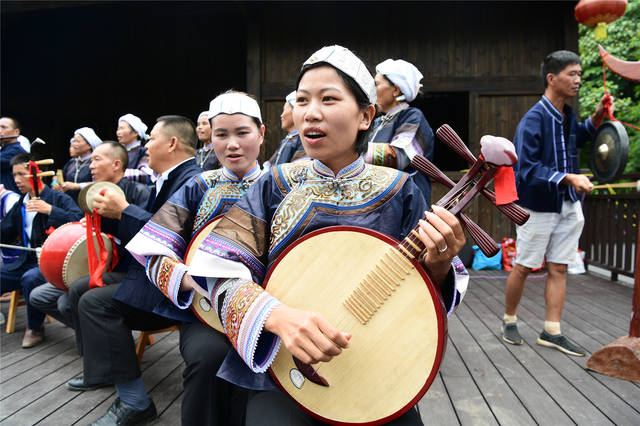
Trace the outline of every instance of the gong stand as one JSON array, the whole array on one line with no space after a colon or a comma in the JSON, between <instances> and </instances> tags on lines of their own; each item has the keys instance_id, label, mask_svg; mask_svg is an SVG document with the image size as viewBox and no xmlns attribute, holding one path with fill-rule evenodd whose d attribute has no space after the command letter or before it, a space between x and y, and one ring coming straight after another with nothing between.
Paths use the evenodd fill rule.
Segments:
<instances>
[{"instance_id":1,"label":"gong stand","mask_svg":"<svg viewBox=\"0 0 640 426\"><path fill-rule=\"evenodd\" d=\"M625 380L640 382L640 245L640 224L639 222L634 279L634 288L632 302L632 315L630 324L629 335L621 337L593 353L586 364L587 368L596 372Z\"/></svg>"}]
</instances>

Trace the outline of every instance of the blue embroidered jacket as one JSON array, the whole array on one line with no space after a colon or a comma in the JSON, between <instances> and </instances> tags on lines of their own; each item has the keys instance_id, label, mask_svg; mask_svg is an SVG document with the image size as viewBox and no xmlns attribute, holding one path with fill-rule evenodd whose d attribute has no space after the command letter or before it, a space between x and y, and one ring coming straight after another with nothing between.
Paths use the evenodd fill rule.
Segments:
<instances>
[{"instance_id":1,"label":"blue embroidered jacket","mask_svg":"<svg viewBox=\"0 0 640 426\"><path fill-rule=\"evenodd\" d=\"M519 200L518 204L535 211L560 213L564 199L577 201L579 198L573 187L561 185L560 181L569 173L578 173L578 164L577 149L593 137L596 130L589 117L584 123L578 123L574 113L569 106L565 105L563 113L557 110L544 95L525 115L520 121L513 141L518 155L518 161L514 169Z\"/></svg>"}]
</instances>

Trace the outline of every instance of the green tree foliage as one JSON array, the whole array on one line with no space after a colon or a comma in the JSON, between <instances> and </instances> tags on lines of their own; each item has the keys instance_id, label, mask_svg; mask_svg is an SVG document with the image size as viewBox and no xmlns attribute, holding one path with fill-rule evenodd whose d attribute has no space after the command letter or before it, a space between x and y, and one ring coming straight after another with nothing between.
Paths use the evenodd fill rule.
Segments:
<instances>
[{"instance_id":1,"label":"green tree foliage","mask_svg":"<svg viewBox=\"0 0 640 426\"><path fill-rule=\"evenodd\" d=\"M579 46L583 72L582 81L579 97L581 119L585 119L594 112L597 105L604 93L602 63L599 52L598 44L602 45L605 50L617 58L628 61L640 61L640 0L629 0L625 14L618 20L608 25L606 39L601 41L594 40L592 28L579 24ZM607 69L606 78L606 91L615 97L615 107L614 116L621 121L640 127L640 84L623 79ZM625 169L625 173L640 171L640 131L625 127L629 136L630 147L628 164ZM581 167L588 167L589 149L581 149Z\"/></svg>"}]
</instances>

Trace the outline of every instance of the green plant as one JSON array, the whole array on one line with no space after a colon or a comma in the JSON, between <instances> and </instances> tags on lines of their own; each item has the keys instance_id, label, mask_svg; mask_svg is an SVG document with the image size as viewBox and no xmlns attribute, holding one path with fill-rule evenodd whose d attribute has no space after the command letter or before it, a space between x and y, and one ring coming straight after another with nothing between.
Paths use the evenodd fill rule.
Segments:
<instances>
[{"instance_id":1,"label":"green plant","mask_svg":"<svg viewBox=\"0 0 640 426\"><path fill-rule=\"evenodd\" d=\"M583 120L593 113L604 92L602 64L598 48L598 42L594 39L592 28L579 24L579 46L583 72L582 77L582 84L579 95L580 111L580 118ZM618 20L608 25L607 38L600 43L611 55L627 61L640 61L640 0L629 0L625 14ZM617 119L640 127L640 84L622 78L614 74L611 70L607 69L606 78L606 89L615 99L615 108L614 115ZM640 131L626 127L630 144L629 157L625 173L640 171ZM590 150L588 146L580 151L580 167L588 167Z\"/></svg>"}]
</instances>

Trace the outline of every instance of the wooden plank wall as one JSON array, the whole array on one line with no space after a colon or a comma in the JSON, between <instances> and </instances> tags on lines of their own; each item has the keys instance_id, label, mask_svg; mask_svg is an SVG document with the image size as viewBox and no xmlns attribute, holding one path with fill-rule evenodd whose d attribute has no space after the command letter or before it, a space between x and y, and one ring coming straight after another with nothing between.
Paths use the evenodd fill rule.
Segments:
<instances>
[{"instance_id":1,"label":"wooden plank wall","mask_svg":"<svg viewBox=\"0 0 640 426\"><path fill-rule=\"evenodd\" d=\"M519 119L536 102L543 90L539 75L541 59L550 51L565 48L577 51L577 25L573 19L573 2L459 3L431 3L387 4L340 4L308 3L303 6L289 5L286 9L264 6L254 25L248 25L248 49L247 90L259 96L267 131L262 157L268 158L284 135L279 118L285 95L294 89L297 73L303 61L316 49L329 44L341 44L350 48L363 58L371 70L376 64L389 57L406 59L414 63L424 75L423 92L462 92L468 95L469 127L467 145L477 154L479 138L484 134L494 134L512 138ZM514 228L481 201L472 206L470 215L495 238L514 235ZM419 17L420 26L403 25L408 16ZM443 123L431 122L434 130ZM430 111L424 111L428 120Z\"/></svg>"}]
</instances>

